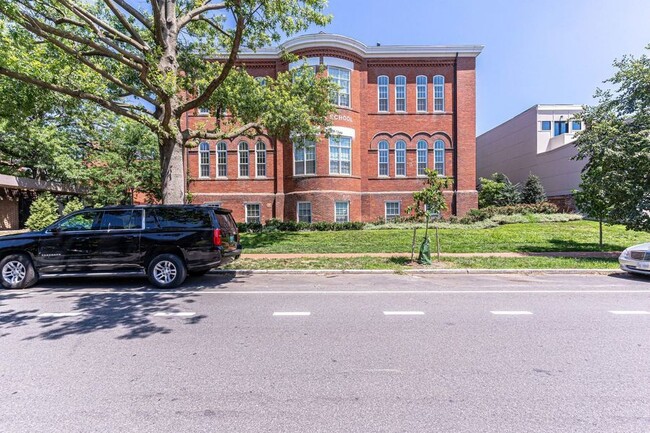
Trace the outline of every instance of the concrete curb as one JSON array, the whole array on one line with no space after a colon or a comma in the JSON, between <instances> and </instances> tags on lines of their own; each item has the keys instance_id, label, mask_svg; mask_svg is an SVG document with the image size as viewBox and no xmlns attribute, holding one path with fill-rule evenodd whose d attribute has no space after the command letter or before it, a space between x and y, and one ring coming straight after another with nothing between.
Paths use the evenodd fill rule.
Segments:
<instances>
[{"instance_id":1,"label":"concrete curb","mask_svg":"<svg viewBox=\"0 0 650 433\"><path fill-rule=\"evenodd\" d=\"M463 269L399 269L395 270L389 269L375 270L353 269L348 270L324 269L302 270L304 269L252 270L216 270L209 272L212 274L242 276L260 274L445 274L449 275L460 274L556 274L560 275L575 274L624 274L624 271L616 269L470 269L467 268Z\"/></svg>"}]
</instances>

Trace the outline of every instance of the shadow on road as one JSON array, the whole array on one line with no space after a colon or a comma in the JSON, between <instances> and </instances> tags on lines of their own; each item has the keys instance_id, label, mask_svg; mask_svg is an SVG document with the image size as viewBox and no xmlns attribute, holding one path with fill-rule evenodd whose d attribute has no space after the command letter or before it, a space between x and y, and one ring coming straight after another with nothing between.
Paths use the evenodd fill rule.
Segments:
<instances>
[{"instance_id":1,"label":"shadow on road","mask_svg":"<svg viewBox=\"0 0 650 433\"><path fill-rule=\"evenodd\" d=\"M125 331L116 338L125 340L146 338L158 334L168 334L172 332L171 328L164 325L166 319L154 316L155 313L180 313L193 311L192 304L203 289L219 290L219 286L232 280L234 275L208 275L198 278L188 278L184 285L174 290L161 290L148 285L145 279L103 278L66 279L44 280L35 287L21 292L0 293L0 337L9 335L9 329L36 323L42 332L24 339L57 340L68 336L89 334L94 332L110 330ZM18 309L9 307L20 303L21 299L33 298L31 302L38 302L38 296L51 296L55 291L58 300L72 300L72 305L63 301L64 307ZM199 314L189 317L179 317L175 319L189 325L197 324L208 316ZM56 308L64 308L63 313L72 313L76 316L58 317L41 317L42 312L59 313ZM51 305L62 305L57 302Z\"/></svg>"}]
</instances>

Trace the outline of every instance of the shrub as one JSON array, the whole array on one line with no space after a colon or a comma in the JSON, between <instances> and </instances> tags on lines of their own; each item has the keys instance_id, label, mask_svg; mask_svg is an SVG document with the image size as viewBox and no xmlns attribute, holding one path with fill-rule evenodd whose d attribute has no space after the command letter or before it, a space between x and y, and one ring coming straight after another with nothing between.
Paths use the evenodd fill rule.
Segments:
<instances>
[{"instance_id":1,"label":"shrub","mask_svg":"<svg viewBox=\"0 0 650 433\"><path fill-rule=\"evenodd\" d=\"M253 233L279 231L291 232L302 231L332 231L355 230L362 230L366 224L362 222L347 222L343 223L331 222L319 222L309 223L293 221L281 221L277 219L270 219L263 225L259 223L238 223L239 232L246 232Z\"/></svg>"},{"instance_id":2,"label":"shrub","mask_svg":"<svg viewBox=\"0 0 650 433\"><path fill-rule=\"evenodd\" d=\"M237 223L238 231L241 233L258 233L262 231L263 227L261 223L257 222L245 222L243 223Z\"/></svg>"},{"instance_id":3,"label":"shrub","mask_svg":"<svg viewBox=\"0 0 650 433\"><path fill-rule=\"evenodd\" d=\"M25 224L27 228L33 231L41 230L55 222L59 218L58 209L58 205L54 196L50 192L45 192L38 197L30 206L30 215Z\"/></svg>"},{"instance_id":4,"label":"shrub","mask_svg":"<svg viewBox=\"0 0 650 433\"><path fill-rule=\"evenodd\" d=\"M521 202L521 195L518 184L512 184L506 175L502 173L494 173L490 179L480 178L480 183L478 188L479 192L479 207L482 208L490 206L504 206L517 204Z\"/></svg>"},{"instance_id":5,"label":"shrub","mask_svg":"<svg viewBox=\"0 0 650 433\"><path fill-rule=\"evenodd\" d=\"M522 190L522 203L533 204L541 203L546 201L546 195L542 184L538 176L530 174L527 179Z\"/></svg>"},{"instance_id":6,"label":"shrub","mask_svg":"<svg viewBox=\"0 0 650 433\"><path fill-rule=\"evenodd\" d=\"M551 214L558 213L558 207L552 203L546 202L533 204L521 204L506 206L491 206L480 209L471 209L460 221L462 224L469 224L486 220L497 215L513 215L542 214Z\"/></svg>"},{"instance_id":7,"label":"shrub","mask_svg":"<svg viewBox=\"0 0 650 433\"><path fill-rule=\"evenodd\" d=\"M80 198L74 197L66 203L61 214L66 215L76 211L81 210L84 208L84 204L78 199Z\"/></svg>"}]
</instances>

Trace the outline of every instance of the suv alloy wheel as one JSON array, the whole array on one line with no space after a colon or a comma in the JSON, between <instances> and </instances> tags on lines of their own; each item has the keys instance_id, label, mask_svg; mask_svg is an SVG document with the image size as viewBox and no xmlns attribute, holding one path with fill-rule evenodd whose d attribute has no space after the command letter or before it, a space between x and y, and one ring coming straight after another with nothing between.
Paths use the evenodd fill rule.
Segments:
<instances>
[{"instance_id":1,"label":"suv alloy wheel","mask_svg":"<svg viewBox=\"0 0 650 433\"><path fill-rule=\"evenodd\" d=\"M3 258L0 262L0 276L2 286L7 289L20 289L32 286L38 279L38 278L30 258L22 254L12 254Z\"/></svg>"},{"instance_id":2,"label":"suv alloy wheel","mask_svg":"<svg viewBox=\"0 0 650 433\"><path fill-rule=\"evenodd\" d=\"M182 260L177 255L171 254L161 254L153 258L149 264L147 274L150 281L153 285L162 288L173 288L182 284L187 276L187 270Z\"/></svg>"}]
</instances>

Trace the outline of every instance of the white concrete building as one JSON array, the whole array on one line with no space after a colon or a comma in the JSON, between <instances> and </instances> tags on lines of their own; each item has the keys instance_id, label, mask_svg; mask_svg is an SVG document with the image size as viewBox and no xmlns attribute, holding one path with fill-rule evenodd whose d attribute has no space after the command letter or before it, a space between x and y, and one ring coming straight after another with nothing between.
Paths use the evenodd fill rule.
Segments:
<instances>
[{"instance_id":1,"label":"white concrete building","mask_svg":"<svg viewBox=\"0 0 650 433\"><path fill-rule=\"evenodd\" d=\"M575 134L585 126L574 116L583 110L581 105L555 104L553 105L536 105L481 135L477 139L477 176L487 178L497 171L506 174L513 183L524 183L531 173L539 176L549 199L562 207L573 208L571 193L578 188L580 181L580 173L586 162L570 159L577 153L573 143L575 139Z\"/></svg>"}]
</instances>

